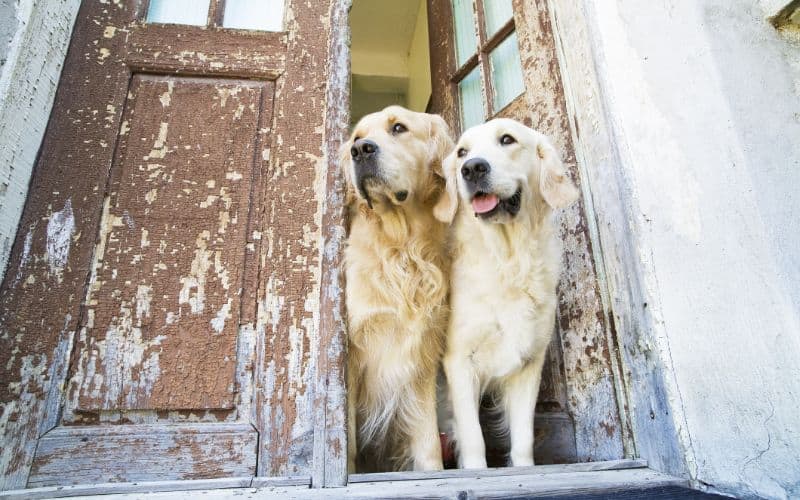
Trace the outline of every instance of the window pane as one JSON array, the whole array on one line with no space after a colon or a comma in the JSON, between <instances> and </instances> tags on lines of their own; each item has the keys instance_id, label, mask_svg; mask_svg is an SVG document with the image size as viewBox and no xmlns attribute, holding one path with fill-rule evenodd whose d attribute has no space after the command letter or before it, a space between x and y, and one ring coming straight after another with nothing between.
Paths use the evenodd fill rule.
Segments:
<instances>
[{"instance_id":1,"label":"window pane","mask_svg":"<svg viewBox=\"0 0 800 500\"><path fill-rule=\"evenodd\" d=\"M499 111L524 91L524 84L516 32L514 32L496 47L489 55L494 93L494 112Z\"/></svg>"},{"instance_id":2,"label":"window pane","mask_svg":"<svg viewBox=\"0 0 800 500\"><path fill-rule=\"evenodd\" d=\"M508 21L513 17L512 0L484 0L485 28L486 26L487 37L491 37Z\"/></svg>"},{"instance_id":3,"label":"window pane","mask_svg":"<svg viewBox=\"0 0 800 500\"><path fill-rule=\"evenodd\" d=\"M283 31L283 20L284 0L227 0L225 3L223 26L231 28L246 29L266 31Z\"/></svg>"},{"instance_id":4,"label":"window pane","mask_svg":"<svg viewBox=\"0 0 800 500\"><path fill-rule=\"evenodd\" d=\"M458 85L460 98L461 112L462 130L481 123L484 121L484 108L481 89L481 79L479 67L475 67Z\"/></svg>"},{"instance_id":5,"label":"window pane","mask_svg":"<svg viewBox=\"0 0 800 500\"><path fill-rule=\"evenodd\" d=\"M471 56L477 52L477 36L475 28L473 6L473 0L452 0L454 16L456 45L457 63L460 68Z\"/></svg>"},{"instance_id":6,"label":"window pane","mask_svg":"<svg viewBox=\"0 0 800 500\"><path fill-rule=\"evenodd\" d=\"M147 22L154 23L162 23L206 26L210 0L150 0L147 16Z\"/></svg>"}]
</instances>

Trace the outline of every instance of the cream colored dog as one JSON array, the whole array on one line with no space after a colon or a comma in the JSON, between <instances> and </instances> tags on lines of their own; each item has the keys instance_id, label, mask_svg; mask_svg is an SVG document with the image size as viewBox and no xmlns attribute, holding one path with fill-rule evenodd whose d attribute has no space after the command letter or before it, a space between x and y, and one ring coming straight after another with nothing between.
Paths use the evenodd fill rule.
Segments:
<instances>
[{"instance_id":1,"label":"cream colored dog","mask_svg":"<svg viewBox=\"0 0 800 500\"><path fill-rule=\"evenodd\" d=\"M460 465L465 468L486 468L485 447L479 422L479 400L484 393L491 392L498 396L511 441L510 461L513 466L533 465L533 418L545 354L554 329L557 301L556 292L561 260L560 242L551 221L551 209L566 207L576 200L579 193L568 177L557 152L544 136L513 120L497 119L466 130L444 163L447 180L446 193L434 209L438 219L453 223L454 239L451 278L451 311L444 364L452 406Z\"/></svg>"},{"instance_id":2,"label":"cream colored dog","mask_svg":"<svg viewBox=\"0 0 800 500\"><path fill-rule=\"evenodd\" d=\"M366 451L370 469L403 468L410 462L415 470L442 469L442 460L436 415L436 374L443 350L446 321L447 273L449 262L445 250L447 226L434 217L433 208L446 186L440 164L453 145L446 123L439 116L412 112L396 105L361 118L343 149L342 161L349 188L350 233L345 254L346 290L349 330L348 372L349 466L351 472L355 470L357 451Z\"/></svg>"}]
</instances>

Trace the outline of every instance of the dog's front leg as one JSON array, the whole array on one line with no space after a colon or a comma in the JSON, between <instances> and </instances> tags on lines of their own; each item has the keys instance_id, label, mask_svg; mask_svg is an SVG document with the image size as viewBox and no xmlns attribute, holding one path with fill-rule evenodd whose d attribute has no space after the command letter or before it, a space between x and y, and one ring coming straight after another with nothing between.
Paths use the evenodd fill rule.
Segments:
<instances>
[{"instance_id":1,"label":"dog's front leg","mask_svg":"<svg viewBox=\"0 0 800 500\"><path fill-rule=\"evenodd\" d=\"M456 354L445 357L444 366L452 404L455 424L455 434L460 466L467 469L480 468L486 468L485 445L481 431L479 420L479 407L480 389L478 376L469 359Z\"/></svg>"},{"instance_id":2,"label":"dog's front leg","mask_svg":"<svg viewBox=\"0 0 800 500\"><path fill-rule=\"evenodd\" d=\"M535 408L541 377L541 372L544 359L544 352L538 358L530 362L520 371L509 377L503 397L505 410L509 426L511 445L510 457L512 466L529 466L534 465L533 455L534 437L534 418Z\"/></svg>"},{"instance_id":3,"label":"dog's front leg","mask_svg":"<svg viewBox=\"0 0 800 500\"><path fill-rule=\"evenodd\" d=\"M436 377L435 373L426 377L420 387L419 393L414 395L418 402L420 410L415 423L409 427L417 431L410 438L414 470L443 470L442 453L437 420L436 389Z\"/></svg>"}]
</instances>

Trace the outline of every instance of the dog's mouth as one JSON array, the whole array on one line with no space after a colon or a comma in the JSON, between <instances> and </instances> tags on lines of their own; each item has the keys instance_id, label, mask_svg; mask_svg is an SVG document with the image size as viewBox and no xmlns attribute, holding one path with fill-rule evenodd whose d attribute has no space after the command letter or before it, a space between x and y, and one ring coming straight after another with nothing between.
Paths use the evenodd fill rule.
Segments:
<instances>
[{"instance_id":1,"label":"dog's mouth","mask_svg":"<svg viewBox=\"0 0 800 500\"><path fill-rule=\"evenodd\" d=\"M367 176L362 176L358 179L357 186L358 191L367 203L370 209L373 209L373 201L371 197L367 188L367 182L369 181L374 182L378 180L376 176L372 175Z\"/></svg>"},{"instance_id":2,"label":"dog's mouth","mask_svg":"<svg viewBox=\"0 0 800 500\"><path fill-rule=\"evenodd\" d=\"M519 212L521 204L521 187L511 196L504 199L499 198L496 194L478 191L472 198L471 203L476 217L489 218L500 212L505 212L513 217Z\"/></svg>"},{"instance_id":3,"label":"dog's mouth","mask_svg":"<svg viewBox=\"0 0 800 500\"><path fill-rule=\"evenodd\" d=\"M407 200L409 196L409 190L402 190L390 191L384 179L376 175L369 174L360 177L357 181L356 186L361 197L366 201L369 208L373 210L375 201L392 202L396 204L401 204Z\"/></svg>"}]
</instances>

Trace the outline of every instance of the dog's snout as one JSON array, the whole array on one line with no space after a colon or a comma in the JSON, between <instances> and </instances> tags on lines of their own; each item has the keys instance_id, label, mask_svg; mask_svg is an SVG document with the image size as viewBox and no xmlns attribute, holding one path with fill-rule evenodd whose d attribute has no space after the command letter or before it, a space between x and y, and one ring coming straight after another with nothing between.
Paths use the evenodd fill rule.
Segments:
<instances>
[{"instance_id":1,"label":"dog's snout","mask_svg":"<svg viewBox=\"0 0 800 500\"><path fill-rule=\"evenodd\" d=\"M360 161L372 157L378 152L379 148L376 142L366 139L358 139L353 144L350 151L353 160Z\"/></svg>"},{"instance_id":2,"label":"dog's snout","mask_svg":"<svg viewBox=\"0 0 800 500\"><path fill-rule=\"evenodd\" d=\"M461 168L461 173L464 179L469 182L476 182L486 176L486 174L490 172L491 168L489 163L482 158L472 158L464 163Z\"/></svg>"}]
</instances>

